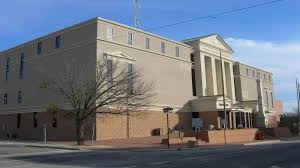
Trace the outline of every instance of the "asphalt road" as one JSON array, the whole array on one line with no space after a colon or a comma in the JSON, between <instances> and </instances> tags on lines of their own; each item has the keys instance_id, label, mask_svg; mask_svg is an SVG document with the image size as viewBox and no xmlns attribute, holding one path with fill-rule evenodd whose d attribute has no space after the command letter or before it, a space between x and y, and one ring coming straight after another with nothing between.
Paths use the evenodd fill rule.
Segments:
<instances>
[{"instance_id":1,"label":"asphalt road","mask_svg":"<svg viewBox=\"0 0 300 168\"><path fill-rule=\"evenodd\" d=\"M154 168L208 168L265 168L300 168L300 143L291 142L284 144L263 145L249 146L230 146L223 148L197 149L178 151L153 151L149 152L115 151L98 151L88 152L60 150L41 148L31 148L22 146L10 145L0 145L0 168L66 168L68 167L77 168L147 168L153 167Z\"/></svg>"}]
</instances>

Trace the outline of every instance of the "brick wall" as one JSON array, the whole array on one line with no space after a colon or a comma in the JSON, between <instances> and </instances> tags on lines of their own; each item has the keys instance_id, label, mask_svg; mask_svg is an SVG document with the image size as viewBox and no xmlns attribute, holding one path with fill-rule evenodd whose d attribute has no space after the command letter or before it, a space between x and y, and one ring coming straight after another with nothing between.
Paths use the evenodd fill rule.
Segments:
<instances>
[{"instance_id":1,"label":"brick wall","mask_svg":"<svg viewBox=\"0 0 300 168\"><path fill-rule=\"evenodd\" d=\"M23 139L29 139L42 140L44 136L43 125L47 123L47 140L74 140L76 137L75 124L74 120L70 118L66 118L63 113L58 113L57 118L57 128L52 127L52 121L53 117L52 113L44 112L40 112L36 115L38 124L36 128L34 128L33 123L33 113L23 113L21 116L20 128L17 128L17 114L7 115L0 115L0 123L1 127L0 134L0 138L4 138L8 132L13 134L17 134L17 137ZM90 131L86 131L86 138L90 137Z\"/></svg>"},{"instance_id":2,"label":"brick wall","mask_svg":"<svg viewBox=\"0 0 300 168\"><path fill-rule=\"evenodd\" d=\"M134 116L130 116L128 120L126 115L114 115L102 117L98 116L96 120L97 122L97 129L96 138L97 140L110 139L122 139L130 137L130 138L135 137L143 137L152 136L152 131L155 129L160 129L161 135L166 135L167 131L167 121L166 114L156 111L145 111L142 115ZM182 119L183 115L189 116L189 113L176 113L169 115L169 125L170 129L174 129L175 127L183 125L188 125L184 123L185 119ZM129 120L129 124L127 122ZM128 132L129 129L129 133Z\"/></svg>"},{"instance_id":3,"label":"brick wall","mask_svg":"<svg viewBox=\"0 0 300 168\"><path fill-rule=\"evenodd\" d=\"M255 134L257 133L258 129L254 128L252 129L240 129L230 130L226 130L226 137L227 143L250 142L255 140ZM198 138L211 144L224 144L224 131L222 130L216 130L214 131L202 131L202 132L198 134ZM194 134L190 134L192 133L186 134L185 132L185 136L190 136Z\"/></svg>"},{"instance_id":4,"label":"brick wall","mask_svg":"<svg viewBox=\"0 0 300 168\"><path fill-rule=\"evenodd\" d=\"M96 140L115 139L123 139L137 137L143 137L152 136L153 129L160 129L161 135L167 135L167 123L166 114L156 111L146 111L137 116L130 116L128 121L126 115L105 115L105 117L100 117L100 115L93 119L86 125L85 134L86 139L92 139L92 126L94 122L96 125ZM17 128L17 114L9 115L0 115L0 138L5 137L8 132L18 135L19 138L26 139L30 139L43 140L43 124L47 124L47 136L48 140L76 140L76 131L74 119L65 117L62 113L58 113L57 122L57 128L52 128L52 121L53 117L52 113L45 112L41 112L37 114L38 124L37 128L33 128L33 113L22 114L20 128ZM176 127L180 128L182 126L187 130L191 129L187 126L191 125L191 122L187 123L185 122L190 121L185 117L191 117L189 113L175 113L169 115L169 125L170 129L174 129ZM4 129L4 124L7 127ZM129 121L129 124L126 122Z\"/></svg>"}]
</instances>

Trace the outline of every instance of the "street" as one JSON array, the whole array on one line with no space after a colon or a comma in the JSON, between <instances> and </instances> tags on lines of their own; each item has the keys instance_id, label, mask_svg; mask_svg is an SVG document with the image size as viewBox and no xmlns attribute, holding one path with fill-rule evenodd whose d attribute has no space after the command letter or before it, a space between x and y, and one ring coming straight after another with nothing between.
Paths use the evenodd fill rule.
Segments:
<instances>
[{"instance_id":1,"label":"street","mask_svg":"<svg viewBox=\"0 0 300 168\"><path fill-rule=\"evenodd\" d=\"M199 148L189 149L181 151L97 151L87 152L81 151L63 150L29 147L14 145L0 145L0 168L65 168L69 167L92 168L132 168L137 167L174 168L182 168L180 167L191 168L207 167L218 168L220 167L225 168L300 168L300 162L299 158L300 152L300 142L290 142L288 143L261 145L243 146L232 146L212 148L203 149Z\"/></svg>"}]
</instances>

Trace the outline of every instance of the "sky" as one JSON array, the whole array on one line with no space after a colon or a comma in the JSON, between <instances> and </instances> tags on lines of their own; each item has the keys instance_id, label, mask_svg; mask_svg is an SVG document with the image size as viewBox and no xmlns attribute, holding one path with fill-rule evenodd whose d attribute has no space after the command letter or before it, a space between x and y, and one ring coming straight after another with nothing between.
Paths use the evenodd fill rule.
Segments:
<instances>
[{"instance_id":1,"label":"sky","mask_svg":"<svg viewBox=\"0 0 300 168\"><path fill-rule=\"evenodd\" d=\"M153 28L186 20L197 17L205 16L226 11L271 1L272 0L228 0L224 1L218 0L203 1L197 0L140 0L141 8L140 12L142 29L150 29L151 32L157 34L176 40L183 40L189 38L215 33L220 34L234 50L234 59L252 65L271 71L274 75L275 94L276 98L282 100L284 104L284 110L287 112L291 111L296 105L295 81L296 77L300 77L300 31L300 0L284 0L274 4L260 7L232 14L229 14L208 19L197 20L192 22L161 29L153 29ZM0 8L0 51L10 48L22 43L72 25L95 17L100 17L122 23L130 26L134 26L134 12L132 0L18 0L2 0Z\"/></svg>"}]
</instances>

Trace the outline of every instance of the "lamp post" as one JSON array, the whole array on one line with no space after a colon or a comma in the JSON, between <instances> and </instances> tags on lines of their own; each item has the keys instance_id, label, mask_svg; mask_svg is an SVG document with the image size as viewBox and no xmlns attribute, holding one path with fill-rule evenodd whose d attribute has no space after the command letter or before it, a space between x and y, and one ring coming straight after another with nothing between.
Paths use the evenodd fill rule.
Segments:
<instances>
[{"instance_id":1,"label":"lamp post","mask_svg":"<svg viewBox=\"0 0 300 168\"><path fill-rule=\"evenodd\" d=\"M165 107L164 109L163 107L163 111L167 116L167 129L168 129L167 133L168 139L167 140L168 148L170 148L170 140L169 142L170 138L170 137L169 133L170 135L169 130L169 113L172 113L173 109L174 108L169 107Z\"/></svg>"},{"instance_id":2,"label":"lamp post","mask_svg":"<svg viewBox=\"0 0 300 168\"><path fill-rule=\"evenodd\" d=\"M227 117L226 106L225 102L226 104L225 97L225 91L224 84L225 86L224 82L223 71L222 56L222 53L220 48L220 56L219 54L220 58L221 70L222 83L222 87L223 101L224 119L225 117L224 122L224 144L227 144L226 134L227 124Z\"/></svg>"}]
</instances>

